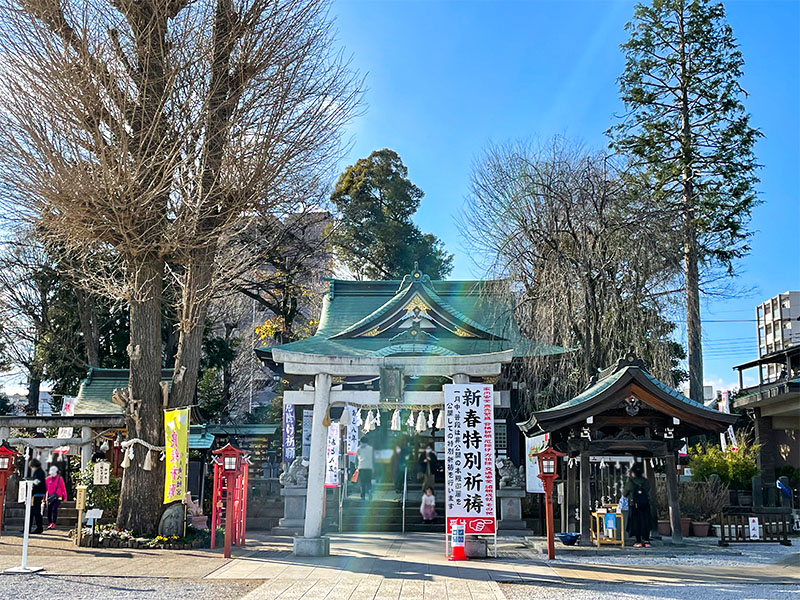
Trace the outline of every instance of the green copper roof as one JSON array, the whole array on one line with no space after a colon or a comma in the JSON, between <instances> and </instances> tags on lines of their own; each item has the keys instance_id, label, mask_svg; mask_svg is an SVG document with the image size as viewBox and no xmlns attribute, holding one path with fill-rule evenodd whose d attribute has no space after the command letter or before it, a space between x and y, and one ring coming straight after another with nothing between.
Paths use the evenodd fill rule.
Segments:
<instances>
[{"instance_id":1,"label":"green copper roof","mask_svg":"<svg viewBox=\"0 0 800 600\"><path fill-rule=\"evenodd\" d=\"M74 411L74 415L110 415L123 414L123 409L112 401L113 389L122 389L128 387L129 375L128 369L110 369L90 368L86 378L81 382L78 394L76 398ZM163 368L161 378L171 386L173 370Z\"/></svg>"},{"instance_id":2,"label":"green copper roof","mask_svg":"<svg viewBox=\"0 0 800 600\"><path fill-rule=\"evenodd\" d=\"M333 356L442 355L471 355L513 350L515 356L549 355L566 352L562 348L523 338L513 317L507 281L461 281L431 280L418 270L401 280L367 281L331 280L324 297L319 326L315 336L278 346L282 350L306 354ZM257 350L260 356L270 356L271 347Z\"/></svg>"}]
</instances>

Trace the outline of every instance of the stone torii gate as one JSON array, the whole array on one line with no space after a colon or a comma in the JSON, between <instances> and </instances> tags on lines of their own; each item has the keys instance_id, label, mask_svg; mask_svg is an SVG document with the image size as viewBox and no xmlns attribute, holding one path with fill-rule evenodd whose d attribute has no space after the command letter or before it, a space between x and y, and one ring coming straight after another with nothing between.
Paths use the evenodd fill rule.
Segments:
<instances>
[{"instance_id":1,"label":"stone torii gate","mask_svg":"<svg viewBox=\"0 0 800 600\"><path fill-rule=\"evenodd\" d=\"M314 375L313 406L313 416L306 502L306 513L303 537L294 538L294 551L296 556L327 556L330 551L328 538L322 536L325 468L325 456L327 433L323 420L331 405L348 403L355 406L373 403L376 392L350 391L334 392L338 397L333 397L331 390L332 377L359 376L380 376L382 368L400 368L406 377L441 376L451 378L454 383L468 383L471 377L486 377L499 375L503 364L511 362L512 350L484 354L461 356L397 356L375 357L343 357L302 354L273 348L272 355L274 362L282 363L285 373L295 375ZM443 392L417 392L413 404L443 405ZM386 407L402 407L412 404L402 400ZM293 393L287 392L287 401Z\"/></svg>"}]
</instances>

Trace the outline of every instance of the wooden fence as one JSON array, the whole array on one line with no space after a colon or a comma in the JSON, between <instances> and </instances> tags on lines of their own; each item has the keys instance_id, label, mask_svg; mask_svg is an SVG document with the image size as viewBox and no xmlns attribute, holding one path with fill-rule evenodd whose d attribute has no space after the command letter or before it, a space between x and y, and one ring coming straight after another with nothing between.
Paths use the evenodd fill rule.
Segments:
<instances>
[{"instance_id":1,"label":"wooden fence","mask_svg":"<svg viewBox=\"0 0 800 600\"><path fill-rule=\"evenodd\" d=\"M724 513L720 514L721 527L720 546L727 546L731 543L778 543L790 547L791 543L788 538L790 526L787 513L765 514L733 514Z\"/></svg>"}]
</instances>

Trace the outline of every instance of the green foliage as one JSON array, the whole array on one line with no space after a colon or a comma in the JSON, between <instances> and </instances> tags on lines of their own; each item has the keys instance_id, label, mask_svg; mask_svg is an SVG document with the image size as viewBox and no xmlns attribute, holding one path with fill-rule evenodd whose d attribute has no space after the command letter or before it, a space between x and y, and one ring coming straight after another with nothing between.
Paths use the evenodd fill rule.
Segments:
<instances>
[{"instance_id":1,"label":"green foliage","mask_svg":"<svg viewBox=\"0 0 800 600\"><path fill-rule=\"evenodd\" d=\"M697 444L689 449L689 467L692 471L692 480L697 481L707 481L712 474L718 475L721 481L734 489L750 489L752 477L758 474L757 459L759 445L751 444L745 435L739 435L741 443L735 452L730 446L723 452L718 445L710 443Z\"/></svg>"},{"instance_id":2,"label":"green foliage","mask_svg":"<svg viewBox=\"0 0 800 600\"><path fill-rule=\"evenodd\" d=\"M756 141L762 134L751 126L741 99L746 95L739 82L744 61L726 19L723 5L705 0L653 0L652 5L638 4L627 28L631 37L622 47L626 60L625 70L619 79L621 97L628 111L621 123L609 130L613 147L645 167L653 179L654 189L662 191L667 215L672 214L677 227L683 228L689 218L689 231L696 232L700 260L715 260L730 270L732 261L747 253L750 233L745 227L756 202L757 165L753 150Z\"/></svg>"},{"instance_id":3,"label":"green foliage","mask_svg":"<svg viewBox=\"0 0 800 600\"><path fill-rule=\"evenodd\" d=\"M13 408L7 395L1 392L0 393L0 416L11 415Z\"/></svg>"},{"instance_id":4,"label":"green foliage","mask_svg":"<svg viewBox=\"0 0 800 600\"><path fill-rule=\"evenodd\" d=\"M268 424L281 423L283 414L283 395L278 395L273 398L270 404L257 407L251 412L246 414L243 419L245 423L252 424Z\"/></svg>"},{"instance_id":5,"label":"green foliage","mask_svg":"<svg viewBox=\"0 0 800 600\"><path fill-rule=\"evenodd\" d=\"M79 483L87 486L87 507L98 508L104 510L104 517L116 517L119 505L121 485L121 478L110 477L108 485L94 485L93 480L93 475L94 463L90 462L80 473L80 479Z\"/></svg>"},{"instance_id":6,"label":"green foliage","mask_svg":"<svg viewBox=\"0 0 800 600\"><path fill-rule=\"evenodd\" d=\"M204 420L208 422L213 422L218 421L227 408L227 404L225 396L221 373L220 369L208 369L202 373L197 384L197 390L198 408Z\"/></svg>"},{"instance_id":7,"label":"green foliage","mask_svg":"<svg viewBox=\"0 0 800 600\"><path fill-rule=\"evenodd\" d=\"M372 153L368 158L359 160L341 175L330 198L340 213L340 222L331 232L331 243L342 262L351 269L358 278L377 279L398 279L413 271L415 264L433 279L444 279L452 270L452 255L445 251L443 243L435 235L422 233L411 219L419 207L423 192L408 179L408 170L394 150L384 149Z\"/></svg>"}]
</instances>

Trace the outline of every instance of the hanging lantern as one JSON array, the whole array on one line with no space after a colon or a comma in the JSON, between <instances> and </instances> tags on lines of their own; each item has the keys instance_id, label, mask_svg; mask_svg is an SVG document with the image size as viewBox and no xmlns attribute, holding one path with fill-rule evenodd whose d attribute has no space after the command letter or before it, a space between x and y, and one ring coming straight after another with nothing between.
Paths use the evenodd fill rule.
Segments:
<instances>
[{"instance_id":1,"label":"hanging lantern","mask_svg":"<svg viewBox=\"0 0 800 600\"><path fill-rule=\"evenodd\" d=\"M407 426L412 427L416 426L415 425L415 419L414 412L413 409L410 413L408 418L406 422Z\"/></svg>"},{"instance_id":2,"label":"hanging lantern","mask_svg":"<svg viewBox=\"0 0 800 600\"><path fill-rule=\"evenodd\" d=\"M436 420L435 427L440 430L443 430L445 427L444 411L443 409L439 409L438 415Z\"/></svg>"},{"instance_id":3,"label":"hanging lantern","mask_svg":"<svg viewBox=\"0 0 800 600\"><path fill-rule=\"evenodd\" d=\"M147 471L151 471L153 467L153 462L151 456L151 451L147 450L143 466L143 470Z\"/></svg>"},{"instance_id":4,"label":"hanging lantern","mask_svg":"<svg viewBox=\"0 0 800 600\"><path fill-rule=\"evenodd\" d=\"M400 413L399 409L395 409L392 416L391 420L390 429L393 431L399 431L401 428L401 424Z\"/></svg>"},{"instance_id":5,"label":"hanging lantern","mask_svg":"<svg viewBox=\"0 0 800 600\"><path fill-rule=\"evenodd\" d=\"M425 418L424 411L420 410L416 422L416 429L417 433L421 433L425 431L427 427Z\"/></svg>"}]
</instances>

